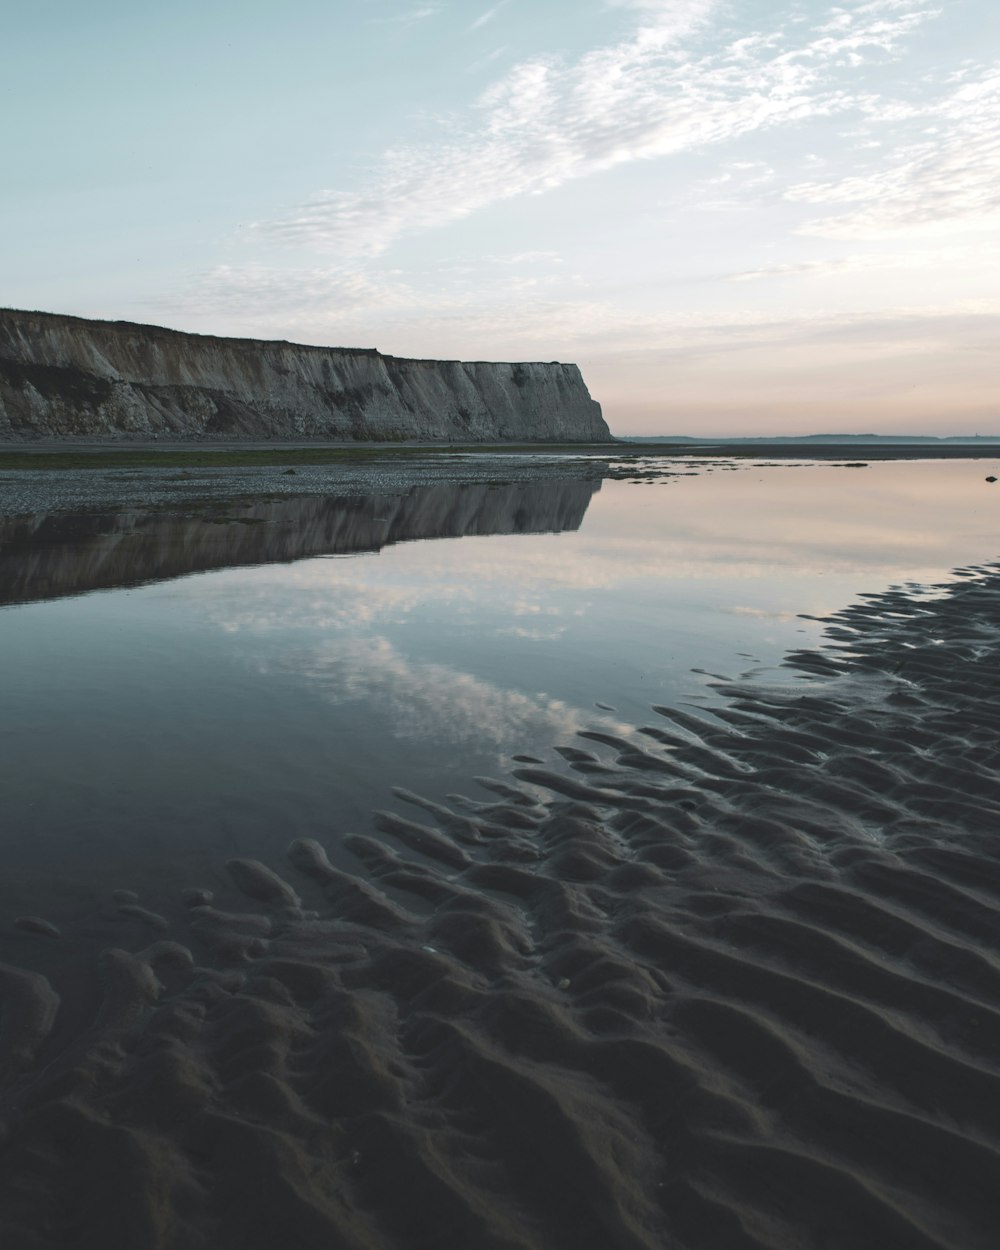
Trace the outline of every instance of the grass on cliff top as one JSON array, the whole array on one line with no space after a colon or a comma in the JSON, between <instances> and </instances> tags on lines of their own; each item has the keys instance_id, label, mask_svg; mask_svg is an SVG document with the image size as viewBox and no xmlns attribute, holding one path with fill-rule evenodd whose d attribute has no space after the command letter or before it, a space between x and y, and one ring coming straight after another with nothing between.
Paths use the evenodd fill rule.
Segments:
<instances>
[{"instance_id":1,"label":"grass on cliff top","mask_svg":"<svg viewBox=\"0 0 1000 1250\"><path fill-rule=\"evenodd\" d=\"M48 450L0 450L0 470L77 470L120 468L205 468L312 465L374 461L444 455L534 452L543 453L597 451L607 454L614 445L560 444L519 444L379 445L266 448L173 448L168 446L153 448L64 448Z\"/></svg>"}]
</instances>

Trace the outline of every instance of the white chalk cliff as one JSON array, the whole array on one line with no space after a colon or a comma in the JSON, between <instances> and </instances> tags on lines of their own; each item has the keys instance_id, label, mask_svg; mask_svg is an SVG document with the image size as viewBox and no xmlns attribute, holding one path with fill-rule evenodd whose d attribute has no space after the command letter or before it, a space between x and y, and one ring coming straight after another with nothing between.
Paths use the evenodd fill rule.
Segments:
<instances>
[{"instance_id":1,"label":"white chalk cliff","mask_svg":"<svg viewBox=\"0 0 1000 1250\"><path fill-rule=\"evenodd\" d=\"M363 440L609 442L609 429L575 364L472 362L408 359L384 355L374 349L336 348L191 334L127 322L104 322L44 313L0 309L0 439L192 437Z\"/></svg>"}]
</instances>

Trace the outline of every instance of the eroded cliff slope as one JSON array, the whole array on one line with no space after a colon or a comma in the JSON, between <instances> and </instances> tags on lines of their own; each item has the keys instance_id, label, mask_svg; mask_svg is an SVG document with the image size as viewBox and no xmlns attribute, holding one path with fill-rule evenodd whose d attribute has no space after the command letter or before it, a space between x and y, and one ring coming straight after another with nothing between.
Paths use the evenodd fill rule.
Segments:
<instances>
[{"instance_id":1,"label":"eroded cliff slope","mask_svg":"<svg viewBox=\"0 0 1000 1250\"><path fill-rule=\"evenodd\" d=\"M177 437L464 441L608 441L611 437L598 404L592 400L576 364L439 361L396 358L371 349L332 348L198 335L124 322L102 322L45 313L0 310L0 439L67 437L118 438Z\"/></svg>"}]
</instances>

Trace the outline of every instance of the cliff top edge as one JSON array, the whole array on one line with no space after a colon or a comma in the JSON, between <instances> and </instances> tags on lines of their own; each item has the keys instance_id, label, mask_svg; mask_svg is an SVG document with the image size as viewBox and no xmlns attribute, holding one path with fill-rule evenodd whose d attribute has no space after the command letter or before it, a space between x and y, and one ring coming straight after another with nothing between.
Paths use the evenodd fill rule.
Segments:
<instances>
[{"instance_id":1,"label":"cliff top edge","mask_svg":"<svg viewBox=\"0 0 1000 1250\"><path fill-rule=\"evenodd\" d=\"M387 354L370 347L355 347L298 343L288 340L261 339L207 334L145 323L137 323L119 319L113 320L83 317L37 310L28 310L0 306L0 319L36 318L68 326L99 327L104 330L141 333L153 337L157 336L193 340L203 344L216 344L244 348L291 348L298 351L317 352L329 352L376 357L386 360L417 364L439 365L443 364L553 366L564 368L578 368L573 362L549 361L497 361L407 357Z\"/></svg>"}]
</instances>

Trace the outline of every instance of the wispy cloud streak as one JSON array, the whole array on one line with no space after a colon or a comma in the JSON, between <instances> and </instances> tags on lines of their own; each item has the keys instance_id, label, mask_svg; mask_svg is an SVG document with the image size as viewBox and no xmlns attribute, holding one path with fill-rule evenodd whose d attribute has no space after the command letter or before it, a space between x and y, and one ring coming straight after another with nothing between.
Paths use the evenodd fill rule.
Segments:
<instances>
[{"instance_id":1,"label":"wispy cloud streak","mask_svg":"<svg viewBox=\"0 0 1000 1250\"><path fill-rule=\"evenodd\" d=\"M398 26L406 27L439 15L442 10L442 5L434 3L414 5L388 16L369 19L373 22L381 25Z\"/></svg>"},{"instance_id":2,"label":"wispy cloud streak","mask_svg":"<svg viewBox=\"0 0 1000 1250\"><path fill-rule=\"evenodd\" d=\"M879 238L905 231L934 229L957 222L988 222L1000 215L1000 66L990 66L974 74L942 99L920 106L887 105L882 103L872 106L873 120L917 126L919 137L894 148L890 156L863 173L831 182L806 182L788 189L787 199L810 204L855 204L848 212L814 220L802 228L802 232L837 239Z\"/></svg>"},{"instance_id":3,"label":"wispy cloud streak","mask_svg":"<svg viewBox=\"0 0 1000 1250\"><path fill-rule=\"evenodd\" d=\"M617 6L632 11L636 23L626 39L585 54L573 63L542 57L520 63L479 98L476 125L453 130L448 140L436 145L403 147L387 152L367 183L358 189L323 191L282 218L258 223L254 229L273 240L351 255L378 255L401 236L441 226L503 201L543 192L630 162L649 160L725 142L751 132L853 109L875 108L874 98L859 91L849 73L864 63L894 56L911 33L938 12L915 0L879 0L836 11L818 26L796 26L719 41L712 25L720 10L717 0L633 0Z\"/></svg>"},{"instance_id":4,"label":"wispy cloud streak","mask_svg":"<svg viewBox=\"0 0 1000 1250\"><path fill-rule=\"evenodd\" d=\"M501 2L495 5L481 14L468 26L467 30L471 32L479 29L486 25L493 20L499 11L505 6L506 0L501 0Z\"/></svg>"}]
</instances>

